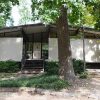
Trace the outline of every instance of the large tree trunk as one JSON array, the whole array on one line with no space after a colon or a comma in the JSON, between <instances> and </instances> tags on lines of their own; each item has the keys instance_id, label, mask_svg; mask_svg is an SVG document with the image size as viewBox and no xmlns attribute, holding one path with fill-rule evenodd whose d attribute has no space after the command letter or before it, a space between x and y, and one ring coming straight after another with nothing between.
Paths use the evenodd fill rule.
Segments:
<instances>
[{"instance_id":1,"label":"large tree trunk","mask_svg":"<svg viewBox=\"0 0 100 100\"><path fill-rule=\"evenodd\" d=\"M57 27L58 41L58 51L59 63L60 67L59 71L60 77L61 75L64 79L65 80L73 81L75 78L75 74L74 73L72 59L71 54L70 39L70 35L68 29L67 13L67 8L66 8L63 6L62 5L61 11L61 15L58 19L57 22Z\"/></svg>"}]
</instances>

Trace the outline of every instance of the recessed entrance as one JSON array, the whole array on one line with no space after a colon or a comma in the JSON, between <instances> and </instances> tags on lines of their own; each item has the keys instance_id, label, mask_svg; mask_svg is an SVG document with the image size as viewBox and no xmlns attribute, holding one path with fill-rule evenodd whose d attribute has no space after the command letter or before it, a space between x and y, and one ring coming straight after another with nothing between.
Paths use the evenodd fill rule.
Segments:
<instances>
[{"instance_id":1,"label":"recessed entrance","mask_svg":"<svg viewBox=\"0 0 100 100\"><path fill-rule=\"evenodd\" d=\"M41 43L33 43L33 59L41 59Z\"/></svg>"},{"instance_id":2,"label":"recessed entrance","mask_svg":"<svg viewBox=\"0 0 100 100\"><path fill-rule=\"evenodd\" d=\"M41 59L41 43L35 42L36 43L30 42L28 42L27 45L27 55L28 57L26 58L31 59Z\"/></svg>"}]
</instances>

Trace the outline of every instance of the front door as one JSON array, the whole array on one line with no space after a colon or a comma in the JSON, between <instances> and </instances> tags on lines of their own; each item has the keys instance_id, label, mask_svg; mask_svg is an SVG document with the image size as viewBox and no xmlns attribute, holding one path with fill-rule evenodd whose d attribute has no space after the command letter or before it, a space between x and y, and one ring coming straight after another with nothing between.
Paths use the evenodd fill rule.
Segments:
<instances>
[{"instance_id":1,"label":"front door","mask_svg":"<svg viewBox=\"0 0 100 100\"><path fill-rule=\"evenodd\" d=\"M41 43L33 43L33 59L41 59Z\"/></svg>"}]
</instances>

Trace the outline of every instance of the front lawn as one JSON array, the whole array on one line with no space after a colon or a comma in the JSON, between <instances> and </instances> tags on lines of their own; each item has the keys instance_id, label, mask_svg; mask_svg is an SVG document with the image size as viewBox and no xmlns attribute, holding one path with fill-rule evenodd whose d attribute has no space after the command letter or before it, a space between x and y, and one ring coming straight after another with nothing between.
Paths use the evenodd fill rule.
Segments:
<instances>
[{"instance_id":1,"label":"front lawn","mask_svg":"<svg viewBox=\"0 0 100 100\"><path fill-rule=\"evenodd\" d=\"M13 79L0 80L0 87L33 87L47 89L59 90L65 88L67 88L69 85L67 81L62 80L56 75L50 75L52 76L46 75L40 75L40 76L26 77L17 78Z\"/></svg>"},{"instance_id":2,"label":"front lawn","mask_svg":"<svg viewBox=\"0 0 100 100\"><path fill-rule=\"evenodd\" d=\"M14 77L18 76L17 75L16 73L0 73L0 80L4 79L2 80L7 79Z\"/></svg>"}]
</instances>

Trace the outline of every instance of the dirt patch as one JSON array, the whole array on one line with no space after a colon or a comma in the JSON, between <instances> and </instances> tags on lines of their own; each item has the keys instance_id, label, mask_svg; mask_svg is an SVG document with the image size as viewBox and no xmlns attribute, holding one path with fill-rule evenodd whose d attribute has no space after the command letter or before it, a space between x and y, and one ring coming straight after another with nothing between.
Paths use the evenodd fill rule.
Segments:
<instances>
[{"instance_id":1,"label":"dirt patch","mask_svg":"<svg viewBox=\"0 0 100 100\"><path fill-rule=\"evenodd\" d=\"M5 90L6 91L0 91L0 100L100 100L100 77L97 77L98 74L96 72L95 76L94 74L92 75L91 73L91 76L87 79L77 79L73 84L73 86L72 86L67 89L66 89L59 91L46 90L42 89L28 88L20 88L18 89L17 87L17 91L9 91L6 87ZM1 89L3 90L3 88Z\"/></svg>"},{"instance_id":2,"label":"dirt patch","mask_svg":"<svg viewBox=\"0 0 100 100\"><path fill-rule=\"evenodd\" d=\"M14 92L8 92L10 91L6 92L7 91L3 92L0 92L0 100L23 100L21 99L26 100L100 100L100 78L88 78L90 79L77 80L75 84L73 85L75 86L70 87L70 88L59 91L46 90L42 89L25 88L23 88L19 89L22 91Z\"/></svg>"}]
</instances>

